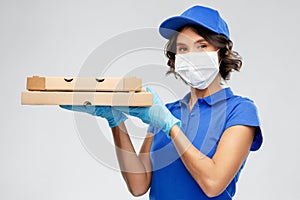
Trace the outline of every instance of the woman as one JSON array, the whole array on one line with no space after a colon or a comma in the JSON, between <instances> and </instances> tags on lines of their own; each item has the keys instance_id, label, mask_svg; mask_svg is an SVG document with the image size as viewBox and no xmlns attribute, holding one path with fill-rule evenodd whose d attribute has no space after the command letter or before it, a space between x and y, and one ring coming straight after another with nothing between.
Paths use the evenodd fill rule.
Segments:
<instances>
[{"instance_id":1,"label":"woman","mask_svg":"<svg viewBox=\"0 0 300 200\"><path fill-rule=\"evenodd\" d=\"M234 95L230 88L223 84L229 79L230 71L239 70L242 64L238 53L233 51L228 28L226 23L216 10L201 6L194 6L185 11L182 15L167 19L160 25L160 34L169 40L166 49L166 54L169 59L170 73L174 73L176 77L180 77L184 82L190 86L190 92L182 99L172 103L164 105L153 90L147 88L153 95L153 105L149 107L118 107L98 106L94 109L78 106L61 106L67 109L85 112L106 118L112 130L117 155L122 174L130 192L135 196L144 195L150 188L150 199L186 199L190 200L197 199L232 199L235 193L236 184L249 152L259 149L262 143L262 136L256 107L250 99ZM127 118L124 113L137 117L146 123L150 124L147 135L138 155L136 153L126 129L124 122Z\"/></svg>"}]
</instances>

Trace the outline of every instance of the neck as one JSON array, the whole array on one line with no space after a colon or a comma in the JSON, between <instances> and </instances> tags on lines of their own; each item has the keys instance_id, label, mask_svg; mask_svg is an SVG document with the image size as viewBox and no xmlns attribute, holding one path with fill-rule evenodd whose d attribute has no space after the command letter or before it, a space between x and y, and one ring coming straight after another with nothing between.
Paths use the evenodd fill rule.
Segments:
<instances>
[{"instance_id":1,"label":"neck","mask_svg":"<svg viewBox=\"0 0 300 200\"><path fill-rule=\"evenodd\" d=\"M191 87L191 96L189 101L190 109L191 110L196 102L199 98L204 98L213 94L221 90L222 88L221 84L220 86L219 78L217 75L216 77L212 83L205 89L202 90Z\"/></svg>"}]
</instances>

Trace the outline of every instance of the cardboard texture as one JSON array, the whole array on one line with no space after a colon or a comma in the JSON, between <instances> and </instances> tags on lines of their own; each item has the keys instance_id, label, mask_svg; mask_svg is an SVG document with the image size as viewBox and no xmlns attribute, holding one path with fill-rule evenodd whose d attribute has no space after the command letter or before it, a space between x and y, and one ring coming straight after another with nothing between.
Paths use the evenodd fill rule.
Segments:
<instances>
[{"instance_id":1,"label":"cardboard texture","mask_svg":"<svg viewBox=\"0 0 300 200\"><path fill-rule=\"evenodd\" d=\"M142 87L142 79L134 77L125 78L105 77L101 78L81 77L46 77L34 76L32 77L27 77L27 84L26 88L30 91L141 91Z\"/></svg>"},{"instance_id":2,"label":"cardboard texture","mask_svg":"<svg viewBox=\"0 0 300 200\"><path fill-rule=\"evenodd\" d=\"M152 106L152 95L150 92L142 91L142 79L133 77L131 78L119 78L107 77L100 79L85 77L46 77L35 76L31 77L27 77L27 84L26 88L30 91L23 91L21 95L21 104L24 105L94 105L117 106Z\"/></svg>"},{"instance_id":3,"label":"cardboard texture","mask_svg":"<svg viewBox=\"0 0 300 200\"><path fill-rule=\"evenodd\" d=\"M141 92L53 92L31 91L33 92L27 91L23 91L21 97L21 104L24 105L97 105L120 106L152 106L152 93L143 91Z\"/></svg>"}]
</instances>

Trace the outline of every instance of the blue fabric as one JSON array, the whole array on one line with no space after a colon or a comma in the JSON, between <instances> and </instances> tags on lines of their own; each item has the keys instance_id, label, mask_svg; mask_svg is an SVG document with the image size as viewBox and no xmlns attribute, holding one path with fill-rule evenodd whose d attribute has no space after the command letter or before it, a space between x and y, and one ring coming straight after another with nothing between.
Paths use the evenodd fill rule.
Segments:
<instances>
[{"instance_id":1,"label":"blue fabric","mask_svg":"<svg viewBox=\"0 0 300 200\"><path fill-rule=\"evenodd\" d=\"M169 39L175 31L184 26L190 24L199 25L208 29L218 34L222 34L224 35L229 39L230 39L230 35L228 27L226 23L220 15L218 11L207 7L197 5L190 8L185 11L179 16L172 17L167 19L160 24L159 31L160 33L164 38Z\"/></svg>"},{"instance_id":2,"label":"blue fabric","mask_svg":"<svg viewBox=\"0 0 300 200\"><path fill-rule=\"evenodd\" d=\"M188 101L190 97L190 92L181 100L166 105L167 107L176 118L181 119L182 124L181 128L194 146L209 157L212 158L216 150L219 141L223 133L228 127L236 125L244 125L256 127L255 136L251 147L251 151L258 150L262 143L262 135L257 110L255 105L252 100L239 96L234 95L230 88L225 88L210 96L201 99L200 97L189 114L189 108ZM213 199L222 200L230 200L234 196L236 189L236 185L241 171L246 161L244 163L232 181L228 186L224 192L217 197L213 198L208 198L186 169L179 156L171 140L167 138L164 132L156 128L150 126L147 131L155 133L151 149L150 156L153 170L151 187L150 192L150 200L157 200L174 199L197 200Z\"/></svg>"}]
</instances>

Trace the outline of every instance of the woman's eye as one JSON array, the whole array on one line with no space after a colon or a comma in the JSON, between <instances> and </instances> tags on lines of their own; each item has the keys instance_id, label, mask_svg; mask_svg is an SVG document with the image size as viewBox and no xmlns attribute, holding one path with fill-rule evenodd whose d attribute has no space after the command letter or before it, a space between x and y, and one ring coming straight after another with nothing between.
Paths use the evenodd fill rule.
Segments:
<instances>
[{"instance_id":1,"label":"woman's eye","mask_svg":"<svg viewBox=\"0 0 300 200\"><path fill-rule=\"evenodd\" d=\"M179 47L178 50L179 52L183 52L187 51L187 48L185 47Z\"/></svg>"},{"instance_id":2,"label":"woman's eye","mask_svg":"<svg viewBox=\"0 0 300 200\"><path fill-rule=\"evenodd\" d=\"M197 48L199 49L203 49L207 47L206 45L198 45Z\"/></svg>"}]
</instances>

